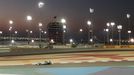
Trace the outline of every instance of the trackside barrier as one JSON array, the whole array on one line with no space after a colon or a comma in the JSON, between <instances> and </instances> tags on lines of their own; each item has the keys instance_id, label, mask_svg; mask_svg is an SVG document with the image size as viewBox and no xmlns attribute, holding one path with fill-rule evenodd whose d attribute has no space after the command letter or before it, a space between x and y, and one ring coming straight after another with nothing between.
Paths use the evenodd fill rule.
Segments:
<instances>
[{"instance_id":1,"label":"trackside barrier","mask_svg":"<svg viewBox=\"0 0 134 75\"><path fill-rule=\"evenodd\" d=\"M133 48L134 48L134 45L131 45L128 47Z\"/></svg>"},{"instance_id":2,"label":"trackside barrier","mask_svg":"<svg viewBox=\"0 0 134 75\"><path fill-rule=\"evenodd\" d=\"M122 46L114 45L107 45L102 48L134 48L134 45L120 45Z\"/></svg>"}]
</instances>

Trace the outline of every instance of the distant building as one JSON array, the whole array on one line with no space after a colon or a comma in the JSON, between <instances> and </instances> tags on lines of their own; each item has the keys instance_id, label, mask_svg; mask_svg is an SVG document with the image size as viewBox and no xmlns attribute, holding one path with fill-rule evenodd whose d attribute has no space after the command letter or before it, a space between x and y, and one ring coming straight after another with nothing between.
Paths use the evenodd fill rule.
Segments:
<instances>
[{"instance_id":1,"label":"distant building","mask_svg":"<svg viewBox=\"0 0 134 75\"><path fill-rule=\"evenodd\" d=\"M55 22L50 22L47 27L48 35L49 41L50 43L61 44L63 43L63 28L62 23L54 21Z\"/></svg>"}]
</instances>

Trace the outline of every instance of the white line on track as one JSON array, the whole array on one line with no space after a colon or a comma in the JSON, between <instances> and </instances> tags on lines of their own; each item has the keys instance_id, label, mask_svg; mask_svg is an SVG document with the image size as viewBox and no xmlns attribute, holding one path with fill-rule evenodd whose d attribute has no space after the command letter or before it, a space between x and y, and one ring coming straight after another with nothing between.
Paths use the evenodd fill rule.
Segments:
<instances>
[{"instance_id":1,"label":"white line on track","mask_svg":"<svg viewBox=\"0 0 134 75\"><path fill-rule=\"evenodd\" d=\"M134 61L134 59L126 59L126 61Z\"/></svg>"},{"instance_id":2,"label":"white line on track","mask_svg":"<svg viewBox=\"0 0 134 75\"><path fill-rule=\"evenodd\" d=\"M61 64L68 64L70 62L58 62Z\"/></svg>"},{"instance_id":3,"label":"white line on track","mask_svg":"<svg viewBox=\"0 0 134 75\"><path fill-rule=\"evenodd\" d=\"M100 60L100 62L110 62L110 60Z\"/></svg>"},{"instance_id":4,"label":"white line on track","mask_svg":"<svg viewBox=\"0 0 134 75\"><path fill-rule=\"evenodd\" d=\"M117 62L120 62L124 60L117 59L115 59L111 61Z\"/></svg>"},{"instance_id":5,"label":"white line on track","mask_svg":"<svg viewBox=\"0 0 134 75\"><path fill-rule=\"evenodd\" d=\"M95 60L90 60L86 62L92 63L97 62L96 60Z\"/></svg>"},{"instance_id":6,"label":"white line on track","mask_svg":"<svg viewBox=\"0 0 134 75\"><path fill-rule=\"evenodd\" d=\"M82 61L74 61L71 63L82 63Z\"/></svg>"}]
</instances>

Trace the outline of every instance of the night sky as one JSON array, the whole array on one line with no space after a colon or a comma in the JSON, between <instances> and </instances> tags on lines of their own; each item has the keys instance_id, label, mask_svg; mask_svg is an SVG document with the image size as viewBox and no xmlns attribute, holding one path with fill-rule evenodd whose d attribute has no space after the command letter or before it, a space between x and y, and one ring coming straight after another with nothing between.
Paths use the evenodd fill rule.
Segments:
<instances>
[{"instance_id":1,"label":"night sky","mask_svg":"<svg viewBox=\"0 0 134 75\"><path fill-rule=\"evenodd\" d=\"M134 18L134 0L0 0L0 30L7 31L8 31L9 26L8 22L10 19L14 21L15 23L14 25L15 29L23 33L23 32L27 27L28 23L26 21L26 16L29 15L33 16L32 26L31 26L33 30L37 30L37 23L41 20L44 24L44 30L46 30L46 27L49 22L52 21L54 15L55 16L59 17L56 19L59 20L64 17L67 21L68 32L72 32L68 35L72 36L70 37L69 38L73 37L73 35L79 36L78 32L80 28L83 28L85 32L85 36L86 34L87 29L86 21L92 19L95 29L95 33L98 38L103 34L103 30L106 25L107 22L111 22L112 21L116 22L117 26L118 24L122 24L124 26L123 28L131 27L132 28ZM129 13L131 14L131 26L128 26L127 23L126 14ZM39 9L37 5L39 1L43 1L45 4L45 6L41 9ZM95 9L95 12L92 16L89 12L89 8L91 8ZM123 31L127 33L128 32L124 29Z\"/></svg>"}]
</instances>

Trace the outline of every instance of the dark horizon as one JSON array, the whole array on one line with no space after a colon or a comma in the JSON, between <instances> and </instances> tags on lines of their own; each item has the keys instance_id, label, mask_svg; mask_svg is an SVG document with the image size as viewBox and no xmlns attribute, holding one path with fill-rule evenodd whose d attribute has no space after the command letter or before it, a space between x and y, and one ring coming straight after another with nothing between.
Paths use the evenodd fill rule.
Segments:
<instances>
[{"instance_id":1,"label":"dark horizon","mask_svg":"<svg viewBox=\"0 0 134 75\"><path fill-rule=\"evenodd\" d=\"M24 32L24 31L27 27L28 23L26 21L26 16L29 15L33 16L32 26L33 30L38 30L37 27L37 23L41 20L39 19L43 18L42 20L44 24L44 30L46 30L46 27L48 23L52 21L53 16L57 16L59 21L61 18L65 18L67 20L67 24L68 30L70 33L71 34L67 34L71 37L77 38L74 34L78 36L79 36L79 34L78 32L80 28L84 29L86 36L86 32L87 24L86 25L87 20L93 20L94 27L96 36L99 38L104 34L103 30L106 25L107 22L115 22L117 26L118 25L120 24L123 25L123 28L128 28L128 27L132 28L134 23L133 21L134 19L134 7L133 5L134 1L132 0L126 1L128 0L100 0L102 1L94 0L53 0L0 0L0 11L1 9L0 18L0 30L7 32L9 27L8 21L10 20L10 19L14 21L15 29L17 29L19 31ZM127 24L127 20L126 15L127 13L131 14L131 26L128 26ZM37 5L39 1L43 1L45 4L45 5L42 9L38 9ZM89 8L91 8L95 9L95 12L91 18L91 14L89 12ZM123 29L123 31L127 36L127 29Z\"/></svg>"}]
</instances>

